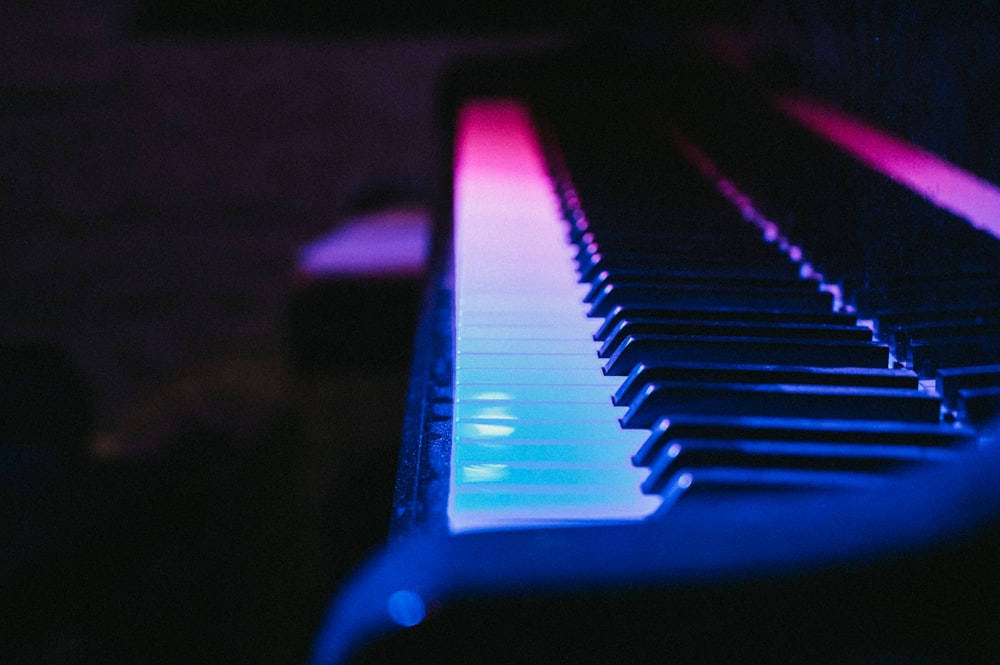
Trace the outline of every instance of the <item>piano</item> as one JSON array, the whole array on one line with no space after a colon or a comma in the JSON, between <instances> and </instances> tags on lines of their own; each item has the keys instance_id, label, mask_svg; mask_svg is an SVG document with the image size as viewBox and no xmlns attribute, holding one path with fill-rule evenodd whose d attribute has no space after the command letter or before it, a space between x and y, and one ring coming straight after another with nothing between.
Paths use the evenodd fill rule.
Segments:
<instances>
[{"instance_id":1,"label":"piano","mask_svg":"<svg viewBox=\"0 0 1000 665\"><path fill-rule=\"evenodd\" d=\"M586 52L472 63L457 69L444 87L443 115L449 140L446 184L416 349L388 543L337 594L313 648L312 663L609 663L639 658L668 663L993 663L1000 657L1000 456L995 444L1000 372L1000 189L820 97L772 88L710 58L681 58L640 50L612 58L592 47Z\"/></svg>"}]
</instances>

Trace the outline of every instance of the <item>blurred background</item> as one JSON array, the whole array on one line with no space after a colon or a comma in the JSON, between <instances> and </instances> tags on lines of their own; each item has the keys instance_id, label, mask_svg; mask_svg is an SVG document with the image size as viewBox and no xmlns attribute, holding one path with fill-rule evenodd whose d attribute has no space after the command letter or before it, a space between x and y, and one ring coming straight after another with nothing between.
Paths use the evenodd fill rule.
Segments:
<instances>
[{"instance_id":1,"label":"blurred background","mask_svg":"<svg viewBox=\"0 0 1000 665\"><path fill-rule=\"evenodd\" d=\"M339 578L385 535L420 277L417 268L379 271L377 254L366 278L334 276L299 265L302 250L349 221L400 208L411 222L426 217L437 183L440 148L433 115L435 82L446 63L465 54L538 49L561 38L550 25L521 31L429 26L374 22L359 3L342 11L316 3L18 1L0 6L0 396L3 400L0 523L0 660L6 663L82 663L303 662L315 626Z\"/></svg>"},{"instance_id":2,"label":"blurred background","mask_svg":"<svg viewBox=\"0 0 1000 665\"><path fill-rule=\"evenodd\" d=\"M588 41L609 32L654 49L683 33L731 64L782 86L811 89L995 181L1000 180L1000 134L995 97L1000 60L995 6L983 1L948 10L911 3L839 3L833 10L806 2L696 3L461 2L216 0L11 0L0 4L0 436L0 660L7 663L302 663L324 606L346 572L385 535L404 400L410 339L420 291L420 268L369 270L363 278L302 268L302 249L349 223L399 213L418 226L436 202L443 144L434 115L435 88L448 63L472 55L527 53Z\"/></svg>"}]
</instances>

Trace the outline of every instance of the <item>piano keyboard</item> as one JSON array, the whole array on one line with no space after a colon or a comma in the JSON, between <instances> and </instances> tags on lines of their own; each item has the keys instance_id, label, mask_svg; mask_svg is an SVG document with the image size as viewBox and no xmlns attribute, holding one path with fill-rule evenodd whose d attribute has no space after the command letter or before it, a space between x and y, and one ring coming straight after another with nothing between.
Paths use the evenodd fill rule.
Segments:
<instances>
[{"instance_id":1,"label":"piano keyboard","mask_svg":"<svg viewBox=\"0 0 1000 665\"><path fill-rule=\"evenodd\" d=\"M645 472L626 463L642 442L641 433L620 428L616 422L622 411L609 400L620 380L603 375L584 298L587 289L576 280L572 250L565 240L565 222L527 109L513 101L472 103L463 109L458 127L455 166L455 267L456 337L454 421L448 518L451 531L573 522L644 518L656 510L660 499L640 492Z\"/></svg>"},{"instance_id":2,"label":"piano keyboard","mask_svg":"<svg viewBox=\"0 0 1000 665\"><path fill-rule=\"evenodd\" d=\"M859 325L855 314L835 310L835 296L802 256L730 181L713 191L724 178L704 154L675 129L663 147L677 153L657 160L653 189L663 212L638 218L626 231L614 220L589 217L569 173L551 173L528 108L512 100L470 102L460 113L455 164L455 394L448 518L451 531L639 520L694 497L728 497L734 490L780 492L863 487L881 483L887 472L953 458L956 449L975 445L970 429L941 423L941 398L920 385L913 370L890 368L890 345L873 340L871 327ZM642 206L647 192L631 191L633 206Z\"/></svg>"},{"instance_id":3,"label":"piano keyboard","mask_svg":"<svg viewBox=\"0 0 1000 665\"><path fill-rule=\"evenodd\" d=\"M717 100L665 109L630 95L616 73L579 100L573 82L515 97L474 97L459 104L454 129L453 234L438 236L435 282L420 327L389 542L342 591L316 644L315 663L466 662L609 662L661 655L678 663L731 662L996 662L1000 584L994 565L1000 549L1000 458L989 423L1000 411L1000 243L978 215L975 226L857 162L811 129L790 127L787 98L762 111ZM954 608L974 609L979 621L957 623Z\"/></svg>"}]
</instances>

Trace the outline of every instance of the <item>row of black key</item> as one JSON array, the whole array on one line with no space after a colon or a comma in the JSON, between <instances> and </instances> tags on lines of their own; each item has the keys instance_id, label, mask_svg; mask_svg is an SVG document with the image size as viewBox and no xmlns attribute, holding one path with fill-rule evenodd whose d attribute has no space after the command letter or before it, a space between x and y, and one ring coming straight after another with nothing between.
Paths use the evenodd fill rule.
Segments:
<instances>
[{"instance_id":1,"label":"row of black key","mask_svg":"<svg viewBox=\"0 0 1000 665\"><path fill-rule=\"evenodd\" d=\"M691 114L688 105L680 104L671 111L724 172L736 180L768 217L777 220L789 241L802 247L804 257L829 281L839 284L845 304L874 324L878 338L889 345L895 362L930 380L941 370L986 367L1000 363L1000 240L887 177L867 167L790 120L772 107L769 100L725 72L705 69L694 84L706 103L697 105L698 114ZM1000 389L1000 383L976 387L973 393L945 400L959 418L983 423L1000 414L989 388ZM741 104L729 103L734 90L740 90ZM713 99L723 89L728 97Z\"/></svg>"},{"instance_id":2,"label":"row of black key","mask_svg":"<svg viewBox=\"0 0 1000 665\"><path fill-rule=\"evenodd\" d=\"M652 194L633 187L617 194L606 186L605 170L590 166L623 157L619 149L628 150L628 135L607 143L564 137L566 161L555 164L583 283L589 283L590 315L604 321L595 335L607 373L624 377L614 403L629 407L621 422L626 427L651 429L652 435L634 461L651 469L646 492L716 495L737 487L741 491L856 486L881 478L886 470L949 458L952 450L974 443L969 429L940 424L940 399L921 390L915 372L890 368L889 346L872 340L872 329L857 324L856 315L834 311L834 298L817 280L799 277L799 267L783 249L738 215L689 164L671 153L668 144L644 154L657 156L651 168L663 177ZM592 189L601 202L591 209L588 185L601 182ZM626 225L612 212L620 200ZM678 220L670 214L674 207L683 211ZM644 167L632 160L630 169Z\"/></svg>"}]
</instances>

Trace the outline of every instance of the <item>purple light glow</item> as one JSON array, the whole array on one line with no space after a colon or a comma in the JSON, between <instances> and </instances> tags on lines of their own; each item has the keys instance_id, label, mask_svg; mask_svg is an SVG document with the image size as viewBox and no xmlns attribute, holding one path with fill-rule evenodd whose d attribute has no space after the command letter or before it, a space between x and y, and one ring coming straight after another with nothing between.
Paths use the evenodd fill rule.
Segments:
<instances>
[{"instance_id":1,"label":"purple light glow","mask_svg":"<svg viewBox=\"0 0 1000 665\"><path fill-rule=\"evenodd\" d=\"M303 247L299 252L296 267L299 275L307 279L328 278L419 277L423 271L429 244L430 224L428 212L421 207L400 207L385 210L348 220L333 232Z\"/></svg>"},{"instance_id":2,"label":"purple light glow","mask_svg":"<svg viewBox=\"0 0 1000 665\"><path fill-rule=\"evenodd\" d=\"M773 100L774 106L787 116L811 131L841 148L865 164L903 185L940 207L967 220L974 226L1000 238L1000 188L902 139L870 126L859 119L812 99L804 97L780 96Z\"/></svg>"}]
</instances>

